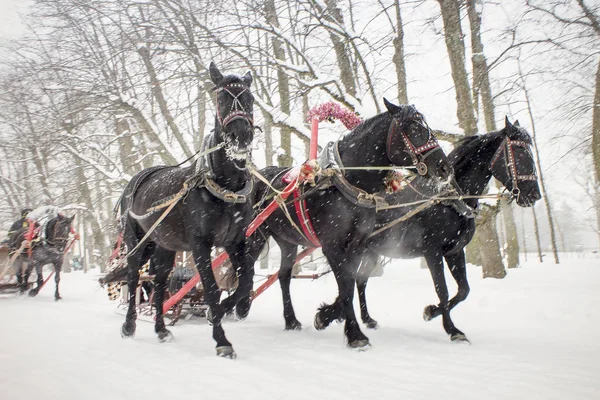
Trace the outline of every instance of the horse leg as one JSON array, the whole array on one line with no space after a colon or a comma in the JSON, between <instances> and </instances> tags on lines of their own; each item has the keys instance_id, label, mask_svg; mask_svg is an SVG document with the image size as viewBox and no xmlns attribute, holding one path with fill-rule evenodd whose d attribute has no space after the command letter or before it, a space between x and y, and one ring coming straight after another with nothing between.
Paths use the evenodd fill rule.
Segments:
<instances>
[{"instance_id":1,"label":"horse leg","mask_svg":"<svg viewBox=\"0 0 600 400\"><path fill-rule=\"evenodd\" d=\"M36 296L39 292L43 285L43 268L44 264L37 262L33 261L35 262L29 264L27 271L30 272L26 274L28 279L28 277L34 267L35 267L37 277L36 282L36 287L32 288L29 292L28 294L31 298L32 297Z\"/></svg>"},{"instance_id":2,"label":"horse leg","mask_svg":"<svg viewBox=\"0 0 600 400\"><path fill-rule=\"evenodd\" d=\"M147 260L154 250L154 246L152 244L138 250L127 258L128 269L127 282L129 299L128 300L128 310L126 315L126 319L121 328L121 336L124 338L132 337L135 335L137 314L136 296L136 292L139 280L140 272L140 268ZM134 248L137 243L129 244L128 242L128 248Z\"/></svg>"},{"instance_id":3,"label":"horse leg","mask_svg":"<svg viewBox=\"0 0 600 400\"><path fill-rule=\"evenodd\" d=\"M444 256L453 277L458 285L458 290L456 295L449 301L448 308L448 314L458 304L466 299L470 291L470 289L467 278L465 256L464 249L455 254ZM455 331L450 338L454 341L468 341L465 335L459 330L454 327Z\"/></svg>"},{"instance_id":4,"label":"horse leg","mask_svg":"<svg viewBox=\"0 0 600 400\"><path fill-rule=\"evenodd\" d=\"M450 317L448 300L449 296L444 274L444 268L442 256L440 253L434 251L430 252L426 252L424 256L427 262L434 284L436 292L440 301L439 305L429 305L424 310L423 316L426 321L428 321L442 314L443 322L443 326L448 335L450 335L452 340L455 340L461 336L465 335L455 327Z\"/></svg>"},{"instance_id":5,"label":"horse leg","mask_svg":"<svg viewBox=\"0 0 600 400\"><path fill-rule=\"evenodd\" d=\"M163 306L168 277L173 267L176 254L175 252L167 250L157 247L153 254L151 263L154 267L155 278L154 279L154 302L156 311L155 326L155 331L158 335L159 341L164 342L173 340L173 336L169 330L165 326L163 315Z\"/></svg>"},{"instance_id":6,"label":"horse leg","mask_svg":"<svg viewBox=\"0 0 600 400\"><path fill-rule=\"evenodd\" d=\"M13 265L17 279L17 283L19 290L20 294L22 294L26 291L27 287L27 280L24 279L26 268L23 268L23 264L24 264L23 260L19 257L18 256Z\"/></svg>"},{"instance_id":7,"label":"horse leg","mask_svg":"<svg viewBox=\"0 0 600 400\"><path fill-rule=\"evenodd\" d=\"M211 246L210 241L199 237L194 245L193 253L195 262L203 285L205 300L208 304L212 315L213 337L217 344L216 349L218 356L235 359L236 355L231 344L227 339L221 324L222 319L225 314L223 308L219 303L221 293L217 285L212 271L210 254Z\"/></svg>"},{"instance_id":8,"label":"horse leg","mask_svg":"<svg viewBox=\"0 0 600 400\"><path fill-rule=\"evenodd\" d=\"M297 256L297 250L298 246L275 238L281 250L281 262L278 277L281 287L283 302L283 311L285 322L285 330L302 330L302 325L296 318L290 294L290 286L294 264Z\"/></svg>"},{"instance_id":9,"label":"horse leg","mask_svg":"<svg viewBox=\"0 0 600 400\"><path fill-rule=\"evenodd\" d=\"M361 319L368 329L377 329L378 325L377 321L371 318L368 311L366 299L366 289L369 277L376 266L378 257L376 253L369 251L365 257L357 275L356 286L358 291L361 315Z\"/></svg>"},{"instance_id":10,"label":"horse leg","mask_svg":"<svg viewBox=\"0 0 600 400\"><path fill-rule=\"evenodd\" d=\"M241 320L246 319L250 311L251 301L251 292L253 288L254 268L254 260L247 251L245 238L239 242L224 246L230 256L230 260L238 275L238 287L232 295L224 300L234 302L236 317Z\"/></svg>"},{"instance_id":11,"label":"horse leg","mask_svg":"<svg viewBox=\"0 0 600 400\"><path fill-rule=\"evenodd\" d=\"M349 347L359 349L364 348L369 345L369 340L361 331L354 312L353 303L354 289L357 269L364 252L360 247L349 248L347 252L340 248L332 248L328 246L323 248L323 252L327 259L333 271L338 285L339 295L335 302L331 305L322 305L315 317L315 326L318 330L320 321L327 323L321 329L328 325L334 319L338 319L342 315L345 320L344 332L347 338Z\"/></svg>"},{"instance_id":12,"label":"horse leg","mask_svg":"<svg viewBox=\"0 0 600 400\"><path fill-rule=\"evenodd\" d=\"M59 290L60 276L62 268L63 263L61 258L54 263L55 273L55 278L54 276L55 284L55 301L61 300L62 298L60 295Z\"/></svg>"}]
</instances>

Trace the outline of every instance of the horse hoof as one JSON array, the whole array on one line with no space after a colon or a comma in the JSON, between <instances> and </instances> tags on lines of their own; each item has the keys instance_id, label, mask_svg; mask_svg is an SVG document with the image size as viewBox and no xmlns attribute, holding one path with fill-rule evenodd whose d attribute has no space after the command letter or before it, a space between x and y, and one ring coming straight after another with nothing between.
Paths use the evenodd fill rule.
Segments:
<instances>
[{"instance_id":1,"label":"horse hoof","mask_svg":"<svg viewBox=\"0 0 600 400\"><path fill-rule=\"evenodd\" d=\"M158 340L162 343L172 342L174 340L174 336L173 335L169 330L165 329L160 331L159 331L157 335L158 335Z\"/></svg>"},{"instance_id":2,"label":"horse hoof","mask_svg":"<svg viewBox=\"0 0 600 400\"><path fill-rule=\"evenodd\" d=\"M370 346L369 340L367 339L359 339L361 340L357 340L348 343L348 347L355 350L362 351L366 351Z\"/></svg>"},{"instance_id":3,"label":"horse hoof","mask_svg":"<svg viewBox=\"0 0 600 400\"><path fill-rule=\"evenodd\" d=\"M318 312L317 312L314 319L314 325L315 329L319 331L324 330L327 326L322 321L320 317L320 313Z\"/></svg>"},{"instance_id":4,"label":"horse hoof","mask_svg":"<svg viewBox=\"0 0 600 400\"><path fill-rule=\"evenodd\" d=\"M286 322L285 330L287 331L294 330L298 331L302 330L302 324L298 321L295 318L295 320L288 322Z\"/></svg>"},{"instance_id":5,"label":"horse hoof","mask_svg":"<svg viewBox=\"0 0 600 400\"><path fill-rule=\"evenodd\" d=\"M38 294L38 290L36 289L31 289L28 293L29 297L34 297Z\"/></svg>"},{"instance_id":6,"label":"horse hoof","mask_svg":"<svg viewBox=\"0 0 600 400\"><path fill-rule=\"evenodd\" d=\"M217 356L230 359L234 359L238 357L234 350L232 346L217 346L216 348Z\"/></svg>"},{"instance_id":7,"label":"horse hoof","mask_svg":"<svg viewBox=\"0 0 600 400\"><path fill-rule=\"evenodd\" d=\"M56 296L55 298L55 302L56 301L62 300L62 297L60 296Z\"/></svg>"},{"instance_id":8,"label":"horse hoof","mask_svg":"<svg viewBox=\"0 0 600 400\"><path fill-rule=\"evenodd\" d=\"M134 322L130 327L126 326L129 324L125 323L122 325L121 332L121 337L124 338L133 338L135 335L136 326Z\"/></svg>"},{"instance_id":9,"label":"horse hoof","mask_svg":"<svg viewBox=\"0 0 600 400\"><path fill-rule=\"evenodd\" d=\"M471 344L471 343L464 334L460 333L461 334L452 334L450 338L452 342L463 343L467 344Z\"/></svg>"},{"instance_id":10,"label":"horse hoof","mask_svg":"<svg viewBox=\"0 0 600 400\"><path fill-rule=\"evenodd\" d=\"M242 321L246 319L248 317L251 306L251 301L247 299L245 299L238 302L235 307L235 315L237 319Z\"/></svg>"},{"instance_id":11,"label":"horse hoof","mask_svg":"<svg viewBox=\"0 0 600 400\"><path fill-rule=\"evenodd\" d=\"M425 307L423 313L423 317L424 321L429 321L433 319L433 310L434 306L430 305Z\"/></svg>"},{"instance_id":12,"label":"horse hoof","mask_svg":"<svg viewBox=\"0 0 600 400\"><path fill-rule=\"evenodd\" d=\"M379 328L378 324L379 323L375 320L372 319L364 323L368 329L373 329L375 330Z\"/></svg>"}]
</instances>

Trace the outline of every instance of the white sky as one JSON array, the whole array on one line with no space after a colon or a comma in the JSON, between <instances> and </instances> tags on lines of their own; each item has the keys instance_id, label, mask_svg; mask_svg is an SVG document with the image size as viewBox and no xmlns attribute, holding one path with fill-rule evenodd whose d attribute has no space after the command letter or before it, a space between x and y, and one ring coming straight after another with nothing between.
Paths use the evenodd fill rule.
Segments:
<instances>
[{"instance_id":1,"label":"white sky","mask_svg":"<svg viewBox=\"0 0 600 400\"><path fill-rule=\"evenodd\" d=\"M18 12L27 8L28 1L16 0L0 0L0 37L2 40L13 39L19 36L24 30L24 26L21 24Z\"/></svg>"}]
</instances>

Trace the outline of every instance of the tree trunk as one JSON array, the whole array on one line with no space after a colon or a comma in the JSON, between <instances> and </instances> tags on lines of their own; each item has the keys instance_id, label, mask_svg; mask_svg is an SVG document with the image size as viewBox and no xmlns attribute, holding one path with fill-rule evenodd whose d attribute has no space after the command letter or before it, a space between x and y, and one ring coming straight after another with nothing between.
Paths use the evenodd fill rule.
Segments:
<instances>
[{"instance_id":1,"label":"tree trunk","mask_svg":"<svg viewBox=\"0 0 600 400\"><path fill-rule=\"evenodd\" d=\"M477 133L477 126L465 62L465 49L461 25L459 4L457 0L439 0L444 27L444 35L454 83L457 103L457 114L459 125L468 136ZM505 274L494 218L481 218L477 224L476 242L470 246L471 260L479 258L473 252L480 252L480 259L485 277L503 278ZM478 60L479 76L484 78L488 75L483 54L483 47L479 35L479 25L475 23L472 27L472 35L477 44L481 56ZM493 104L490 97L486 106L493 115ZM493 215L498 214L495 209Z\"/></svg>"},{"instance_id":2,"label":"tree trunk","mask_svg":"<svg viewBox=\"0 0 600 400\"><path fill-rule=\"evenodd\" d=\"M273 124L272 117L269 113L264 113L264 123L263 127L265 140L265 160L266 166L270 166L274 165L273 160L275 153L273 149L272 132L272 128Z\"/></svg>"},{"instance_id":3,"label":"tree trunk","mask_svg":"<svg viewBox=\"0 0 600 400\"><path fill-rule=\"evenodd\" d=\"M600 60L599 60L596 74L595 85L595 91L592 115L592 150L596 182L600 182Z\"/></svg>"},{"instance_id":4,"label":"tree trunk","mask_svg":"<svg viewBox=\"0 0 600 400\"><path fill-rule=\"evenodd\" d=\"M115 130L118 138L119 150L119 158L122 165L123 171L131 176L140 171L140 166L134 162L138 155L133 152L134 144L131 136L131 132L129 122L127 118L123 118L115 117Z\"/></svg>"},{"instance_id":5,"label":"tree trunk","mask_svg":"<svg viewBox=\"0 0 600 400\"><path fill-rule=\"evenodd\" d=\"M502 261L496 229L496 218L498 211L497 207L482 206L481 212L478 217L482 220L478 227L479 233L478 237L480 246L480 250L482 265L483 278L491 278L502 279L507 275ZM481 244L485 237L485 245Z\"/></svg>"},{"instance_id":6,"label":"tree trunk","mask_svg":"<svg viewBox=\"0 0 600 400\"><path fill-rule=\"evenodd\" d=\"M484 116L487 131L496 131L495 117L495 113L486 57L484 51L483 43L481 39L481 16L477 9L476 4L478 0L467 0L467 10L470 23L473 73L473 100L475 104L474 109L478 112L479 95L481 100ZM499 206L504 223L506 240L507 268L515 268L519 266L519 248L517 230L511 205L503 200Z\"/></svg>"},{"instance_id":7,"label":"tree trunk","mask_svg":"<svg viewBox=\"0 0 600 400\"><path fill-rule=\"evenodd\" d=\"M91 234L86 235L86 240L89 241L92 249L96 249L102 255L107 257L108 255L104 240L104 236L102 232L102 229L96 217L97 212L94 213L95 206L86 177L83 170L83 165L81 161L78 157L73 157L76 168L76 178L80 193L80 201L85 204L88 210L88 214L85 218L91 226Z\"/></svg>"},{"instance_id":8,"label":"tree trunk","mask_svg":"<svg viewBox=\"0 0 600 400\"><path fill-rule=\"evenodd\" d=\"M191 157L193 154L182 135L168 107L167 102L164 96L161 85L154 67L150 58L150 53L147 47L143 46L138 48L138 51L146 68L152 89L152 92L157 102L162 115L170 129L184 153L186 157Z\"/></svg>"},{"instance_id":9,"label":"tree trunk","mask_svg":"<svg viewBox=\"0 0 600 400\"><path fill-rule=\"evenodd\" d=\"M394 49L393 62L395 66L397 79L397 87L399 104L408 104L408 98L405 63L404 56L404 36L400 4L400 0L395 0L394 3L396 15L396 36L393 41Z\"/></svg>"},{"instance_id":10,"label":"tree trunk","mask_svg":"<svg viewBox=\"0 0 600 400\"><path fill-rule=\"evenodd\" d=\"M280 100L280 109L285 115L290 115L290 87L288 77L283 69L278 66L277 71L278 88ZM293 158L291 154L291 129L283 126L280 130L280 146L283 151L278 157L278 165L281 167L293 166ZM267 22L278 29L280 27L277 16L277 12L274 0L267 0L265 4L265 10ZM271 38L271 44L275 58L283 63L286 63L286 58L284 48L280 39L275 36Z\"/></svg>"},{"instance_id":11,"label":"tree trunk","mask_svg":"<svg viewBox=\"0 0 600 400\"><path fill-rule=\"evenodd\" d=\"M599 249L600 247L600 182L594 179L593 182L593 202L595 210L596 220L596 228L595 230L597 234L599 243Z\"/></svg>"},{"instance_id":12,"label":"tree trunk","mask_svg":"<svg viewBox=\"0 0 600 400\"><path fill-rule=\"evenodd\" d=\"M526 233L524 219L524 208L521 208L521 218L522 234L523 252L526 263L527 261L527 246Z\"/></svg>"},{"instance_id":13,"label":"tree trunk","mask_svg":"<svg viewBox=\"0 0 600 400\"><path fill-rule=\"evenodd\" d=\"M329 34L332 42L340 72L340 79L345 90L351 96L356 97L357 93L355 79L350 58L348 54L346 46L342 39L336 34L330 31ZM337 6L337 0L325 0L328 15L326 18L343 26L343 17L340 10Z\"/></svg>"},{"instance_id":14,"label":"tree trunk","mask_svg":"<svg viewBox=\"0 0 600 400\"><path fill-rule=\"evenodd\" d=\"M555 263L560 264L559 260L557 247L557 243L555 231L555 226L553 218L552 209L547 191L546 191L540 158L537 144L535 124L533 116L529 93L524 82L523 84L523 91L525 96L527 108L529 114L532 130L532 136L534 155L538 171L538 180L540 187L542 196L545 202L551 238L551 242ZM522 78L521 70L519 72Z\"/></svg>"},{"instance_id":15,"label":"tree trunk","mask_svg":"<svg viewBox=\"0 0 600 400\"><path fill-rule=\"evenodd\" d=\"M475 134L477 129L467 72L465 66L465 49L463 39L463 35L460 20L460 15L459 4L457 0L438 0L441 8L441 12L444 26L444 35L448 54L451 66L452 76L455 86L457 105L457 115L459 123L459 127L468 135Z\"/></svg>"},{"instance_id":16,"label":"tree trunk","mask_svg":"<svg viewBox=\"0 0 600 400\"><path fill-rule=\"evenodd\" d=\"M540 237L539 232L539 226L536 213L535 211L535 207L531 207L534 223L534 230L536 241L537 246L538 256L540 263L543 263L543 258L544 256L542 252Z\"/></svg>"},{"instance_id":17,"label":"tree trunk","mask_svg":"<svg viewBox=\"0 0 600 400\"><path fill-rule=\"evenodd\" d=\"M516 223L515 222L512 204L503 199L500 204L501 215L504 222L506 239L507 265L508 268L518 268L520 264L519 255L519 247Z\"/></svg>"}]
</instances>

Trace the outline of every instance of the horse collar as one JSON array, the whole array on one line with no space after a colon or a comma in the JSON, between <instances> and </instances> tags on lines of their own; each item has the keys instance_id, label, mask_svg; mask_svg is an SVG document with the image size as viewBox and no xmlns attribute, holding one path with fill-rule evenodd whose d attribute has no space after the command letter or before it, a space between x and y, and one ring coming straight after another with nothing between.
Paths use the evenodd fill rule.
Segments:
<instances>
[{"instance_id":1,"label":"horse collar","mask_svg":"<svg viewBox=\"0 0 600 400\"><path fill-rule=\"evenodd\" d=\"M194 175L191 179L197 180L198 184L195 187L204 187L214 196L227 203L246 203L253 190L253 179L247 179L244 188L236 192L231 191L220 186L213 179L215 175L211 157L210 154L206 154L197 162ZM215 140L213 134L209 134L203 139L202 151L205 151L213 145Z\"/></svg>"}]
</instances>

